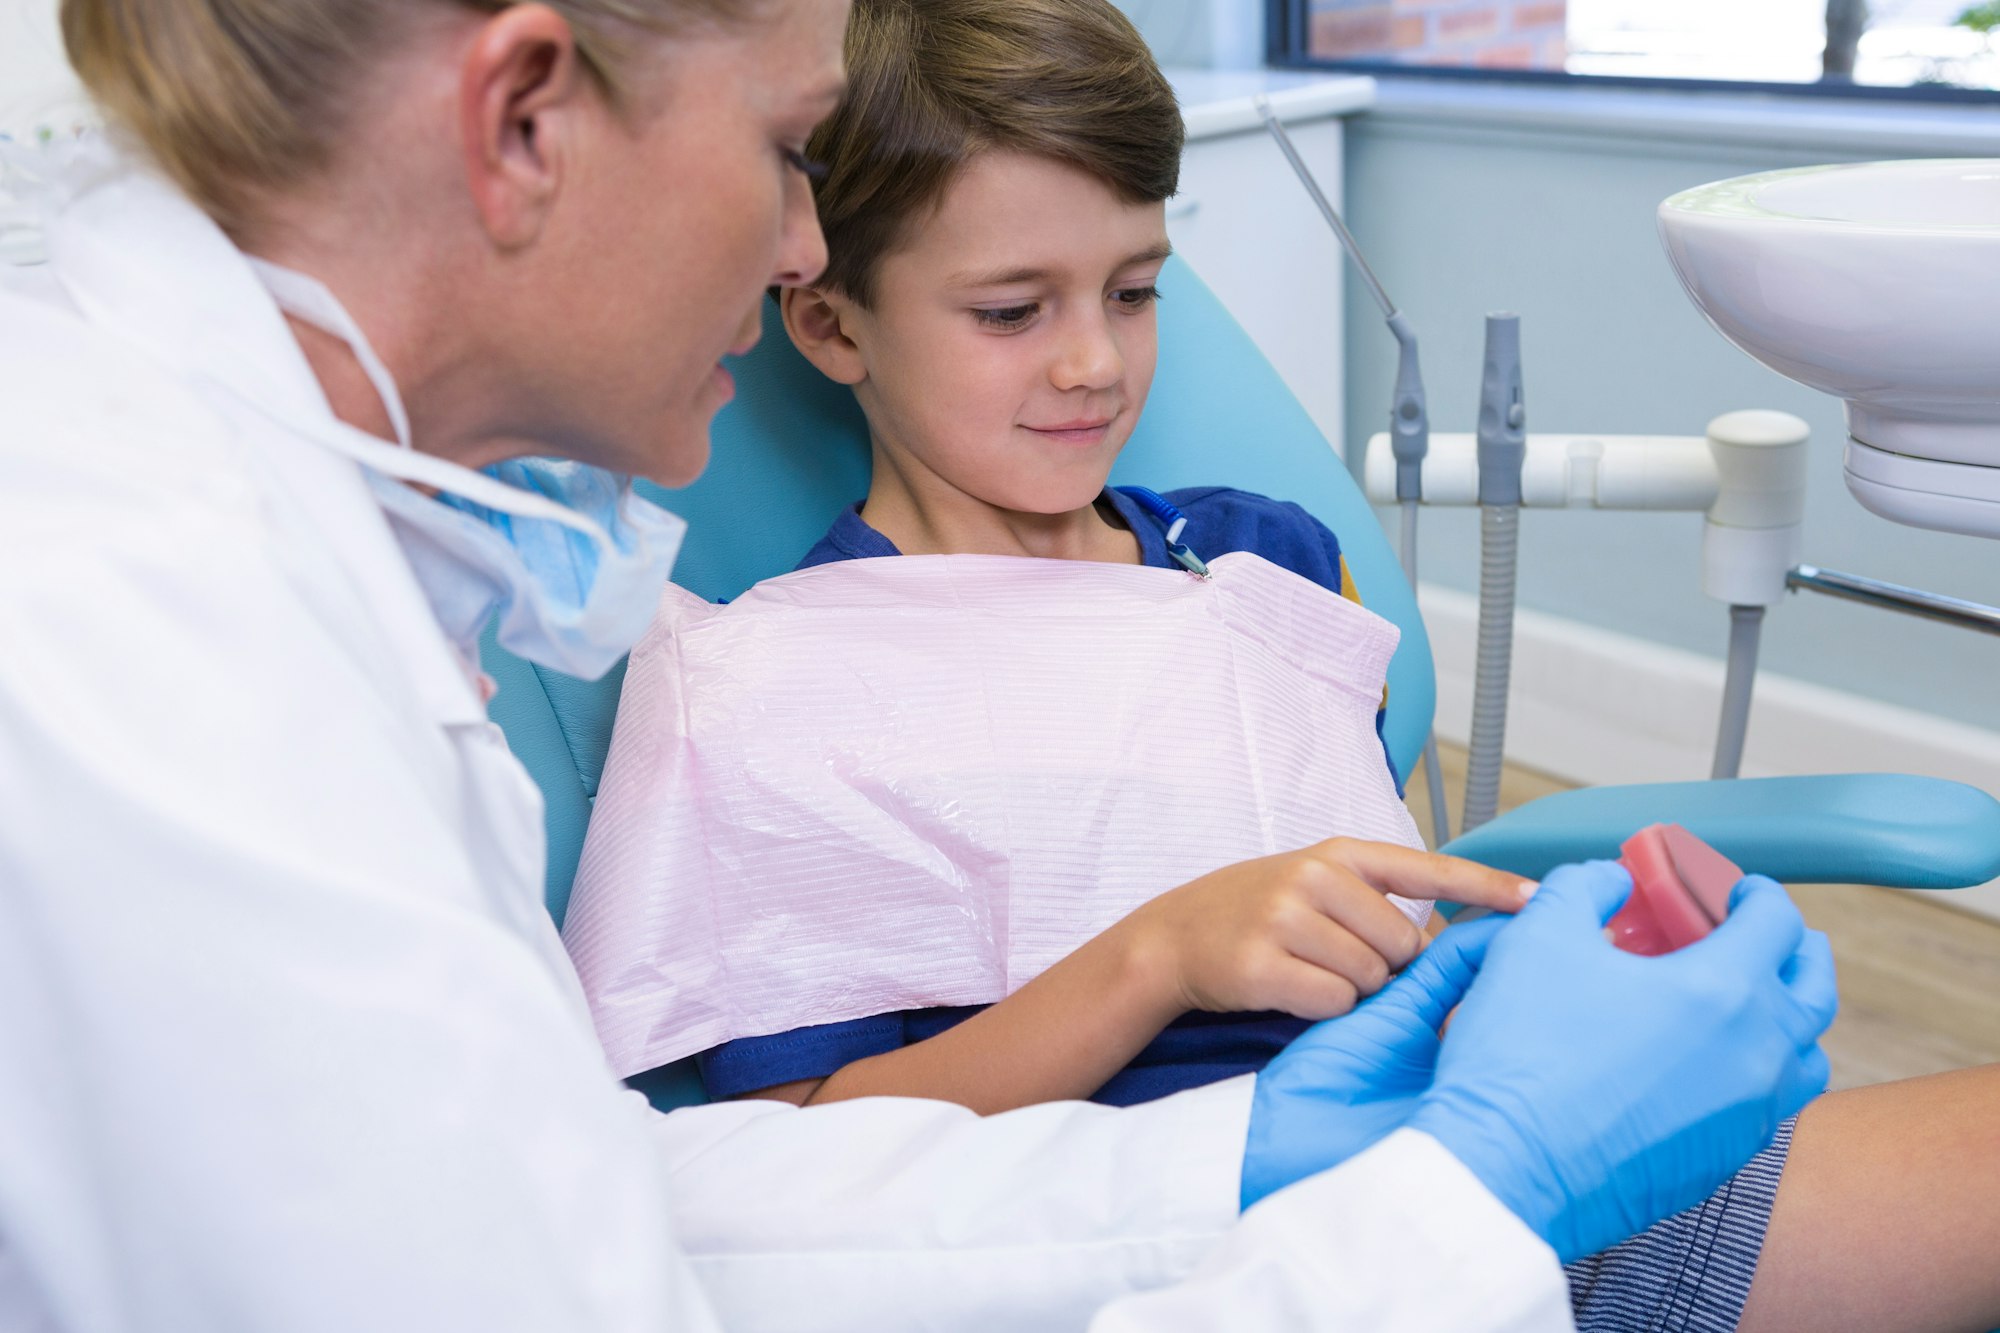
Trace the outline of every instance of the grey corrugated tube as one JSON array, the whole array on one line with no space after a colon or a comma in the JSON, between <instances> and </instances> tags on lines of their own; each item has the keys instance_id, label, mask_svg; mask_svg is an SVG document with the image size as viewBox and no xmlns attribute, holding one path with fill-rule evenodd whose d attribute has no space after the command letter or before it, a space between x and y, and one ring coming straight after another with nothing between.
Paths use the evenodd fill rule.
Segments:
<instances>
[{"instance_id":1,"label":"grey corrugated tube","mask_svg":"<svg viewBox=\"0 0 2000 1333\"><path fill-rule=\"evenodd\" d=\"M1481 510L1481 576L1474 692L1465 805L1461 828L1468 832L1494 817L1497 811L1504 744L1511 660L1520 511L1517 506L1484 506Z\"/></svg>"},{"instance_id":2,"label":"grey corrugated tube","mask_svg":"<svg viewBox=\"0 0 2000 1333\"><path fill-rule=\"evenodd\" d=\"M1513 629L1522 471L1526 442L1519 318L1511 313L1488 314L1477 433L1478 495L1481 506L1481 579L1473 709L1469 745L1467 788L1461 829L1468 832L1491 819L1497 810L1504 747Z\"/></svg>"}]
</instances>

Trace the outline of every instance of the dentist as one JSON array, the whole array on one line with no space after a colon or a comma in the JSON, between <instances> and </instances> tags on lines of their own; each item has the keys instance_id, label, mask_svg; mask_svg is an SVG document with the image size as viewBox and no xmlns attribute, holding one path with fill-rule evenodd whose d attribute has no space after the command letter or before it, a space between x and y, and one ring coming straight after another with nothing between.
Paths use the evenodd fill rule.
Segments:
<instances>
[{"instance_id":1,"label":"dentist","mask_svg":"<svg viewBox=\"0 0 2000 1333\"><path fill-rule=\"evenodd\" d=\"M641 634L678 542L678 521L631 496L625 474L684 484L705 465L708 421L731 393L719 359L754 339L760 290L814 278L825 258L798 149L841 94L841 0L63 0L69 54L116 131L51 173L46 265L0 282L0 1327L75 1330L663 1330L848 1328L1546 1330L1570 1323L1558 1260L1599 1248L1705 1196L1824 1084L1831 964L1774 885L1752 880L1712 940L1670 960L1625 960L1599 934L1627 887L1604 866L1556 874L1514 922L1456 930L1354 1016L1317 1027L1261 1075L1126 1111L1058 1104L986 1119L930 1102L731 1103L659 1116L610 1078L543 901L540 797L486 716L474 642L490 620L510 650L561 671L600 674ZM1471 899L1514 906L1513 884L1436 863ZM1312 874L1310 851L1273 872Z\"/></svg>"}]
</instances>

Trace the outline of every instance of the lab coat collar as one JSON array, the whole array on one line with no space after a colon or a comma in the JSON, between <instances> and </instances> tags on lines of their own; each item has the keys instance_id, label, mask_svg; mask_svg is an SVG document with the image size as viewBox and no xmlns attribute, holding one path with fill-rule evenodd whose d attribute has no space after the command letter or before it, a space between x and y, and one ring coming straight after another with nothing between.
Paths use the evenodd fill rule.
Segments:
<instances>
[{"instance_id":1,"label":"lab coat collar","mask_svg":"<svg viewBox=\"0 0 2000 1333\"><path fill-rule=\"evenodd\" d=\"M58 278L85 317L185 374L198 375L290 417L331 416L331 407L280 310L247 261L215 223L156 172L136 162L120 161L108 166L93 166L49 225L48 254Z\"/></svg>"},{"instance_id":2,"label":"lab coat collar","mask_svg":"<svg viewBox=\"0 0 2000 1333\"><path fill-rule=\"evenodd\" d=\"M291 430L259 449L260 463L284 474L298 500L314 514L329 541L338 544L355 613L347 619L350 631L372 622L387 638L375 647L398 658L436 721L447 726L487 722L477 663L449 641L357 464L311 439L328 428L343 429L275 300L244 256L213 221L156 171L136 160L107 155L79 166L63 184L69 196L49 220L47 246L51 268L82 316L201 387L218 388L260 421ZM265 432L246 433L246 439L267 440Z\"/></svg>"}]
</instances>

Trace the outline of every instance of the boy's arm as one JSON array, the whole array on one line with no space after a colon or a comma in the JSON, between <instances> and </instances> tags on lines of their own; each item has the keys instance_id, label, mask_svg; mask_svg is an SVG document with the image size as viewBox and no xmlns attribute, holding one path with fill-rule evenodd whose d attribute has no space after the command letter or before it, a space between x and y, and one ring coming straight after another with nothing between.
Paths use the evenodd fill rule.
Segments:
<instances>
[{"instance_id":1,"label":"boy's arm","mask_svg":"<svg viewBox=\"0 0 2000 1333\"><path fill-rule=\"evenodd\" d=\"M1383 896L1449 899L1513 912L1529 888L1515 876L1449 857L1386 844L1334 839L1313 847L1224 868L1147 903L1007 998L930 1040L852 1062L824 1078L783 1084L751 1094L802 1105L870 1096L906 1096L952 1101L986 1115L1052 1100L1086 1098L1119 1071L1174 1018L1185 1011L1246 1012L1274 1009L1312 1020L1342 1015L1417 955L1429 938Z\"/></svg>"},{"instance_id":2,"label":"boy's arm","mask_svg":"<svg viewBox=\"0 0 2000 1333\"><path fill-rule=\"evenodd\" d=\"M926 1041L852 1062L826 1077L783 1084L750 1095L804 1105L871 1096L914 1096L957 1103L985 1115L1045 1102L1087 1099L1187 1008L1164 952L1136 914L1097 936L1002 1001Z\"/></svg>"}]
</instances>

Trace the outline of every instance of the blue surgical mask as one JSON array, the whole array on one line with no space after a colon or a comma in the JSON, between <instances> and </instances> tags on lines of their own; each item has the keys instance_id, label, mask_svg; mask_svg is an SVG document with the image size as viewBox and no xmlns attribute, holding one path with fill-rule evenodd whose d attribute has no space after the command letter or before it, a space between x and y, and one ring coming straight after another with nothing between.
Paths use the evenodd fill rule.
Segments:
<instances>
[{"instance_id":1,"label":"blue surgical mask","mask_svg":"<svg viewBox=\"0 0 2000 1333\"><path fill-rule=\"evenodd\" d=\"M412 449L405 408L393 380L352 318L323 284L305 275L254 259L253 266L282 309L347 342L381 399L397 437L397 446L349 427L328 435L326 443L362 465L445 632L469 651L489 618L495 618L499 645L531 662L583 679L595 679L615 665L645 631L681 545L685 521L634 494L630 478L574 461L514 458L478 473ZM435 498L415 488L434 488Z\"/></svg>"}]
</instances>

